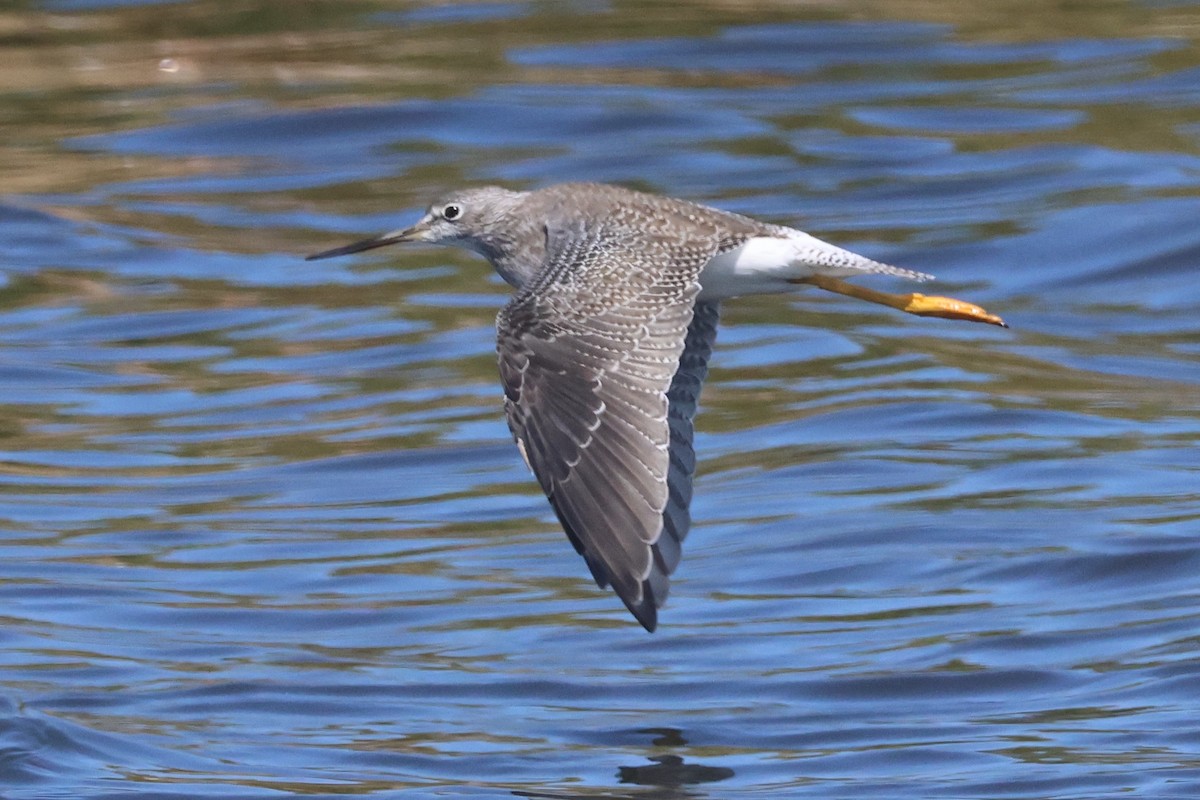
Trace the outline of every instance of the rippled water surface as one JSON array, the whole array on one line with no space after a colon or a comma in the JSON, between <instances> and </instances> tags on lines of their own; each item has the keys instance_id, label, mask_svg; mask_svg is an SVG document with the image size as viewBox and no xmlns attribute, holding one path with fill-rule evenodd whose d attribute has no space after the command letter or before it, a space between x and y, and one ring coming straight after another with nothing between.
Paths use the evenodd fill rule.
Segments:
<instances>
[{"instance_id":1,"label":"rippled water surface","mask_svg":"<svg viewBox=\"0 0 1200 800\"><path fill-rule=\"evenodd\" d=\"M1194 3L469 3L48 1L11 3L0 15L0 254L0 798L536 797L541 798L1197 798L1200 787L1200 7ZM1011 331L913 317L818 292L729 302L699 420L695 525L657 634L644 633L611 594L596 589L521 462L502 419L492 324L507 289L478 258L451 250L407 249L306 264L302 255L410 222L432 196L464 183L533 187L569 179L621 182L793 225L877 258L938 274L938 288L1005 315Z\"/></svg>"}]
</instances>

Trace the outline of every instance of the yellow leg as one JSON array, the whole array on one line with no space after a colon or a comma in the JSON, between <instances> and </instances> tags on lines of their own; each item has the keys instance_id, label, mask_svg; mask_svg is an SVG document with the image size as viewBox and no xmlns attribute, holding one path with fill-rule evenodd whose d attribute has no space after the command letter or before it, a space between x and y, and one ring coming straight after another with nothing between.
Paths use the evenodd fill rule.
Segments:
<instances>
[{"instance_id":1,"label":"yellow leg","mask_svg":"<svg viewBox=\"0 0 1200 800\"><path fill-rule=\"evenodd\" d=\"M815 275L810 277L791 280L791 283L813 285L828 291L884 305L917 315L980 322L1007 328L1007 324L999 317L976 305L952 298L937 296L929 296L917 293L903 294L892 294L866 288L827 276Z\"/></svg>"}]
</instances>

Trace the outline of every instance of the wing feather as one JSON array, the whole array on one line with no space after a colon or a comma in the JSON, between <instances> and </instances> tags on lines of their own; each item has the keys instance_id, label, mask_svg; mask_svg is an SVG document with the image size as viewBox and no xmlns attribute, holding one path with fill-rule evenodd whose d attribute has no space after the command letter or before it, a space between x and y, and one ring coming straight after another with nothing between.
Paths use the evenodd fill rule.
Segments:
<instances>
[{"instance_id":1,"label":"wing feather","mask_svg":"<svg viewBox=\"0 0 1200 800\"><path fill-rule=\"evenodd\" d=\"M640 225L625 225L619 217L547 228L546 261L534 282L514 297L498 316L498 357L509 427L576 550L582 554L599 586L610 585L641 624L653 631L690 523L688 508L695 465L692 422L717 323L716 303L696 303L699 273L718 248L645 233Z\"/></svg>"}]
</instances>

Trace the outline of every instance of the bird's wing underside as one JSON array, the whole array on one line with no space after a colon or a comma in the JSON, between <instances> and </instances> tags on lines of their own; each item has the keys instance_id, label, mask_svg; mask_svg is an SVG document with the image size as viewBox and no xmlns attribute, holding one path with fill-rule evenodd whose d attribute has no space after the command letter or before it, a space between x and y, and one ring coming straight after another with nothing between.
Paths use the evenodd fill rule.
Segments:
<instances>
[{"instance_id":1,"label":"bird's wing underside","mask_svg":"<svg viewBox=\"0 0 1200 800\"><path fill-rule=\"evenodd\" d=\"M668 502L663 515L664 530L658 544L659 552L670 575L681 558L680 546L691 526L690 508L696 459L693 443L695 415L719 323L719 303L715 301L695 303L693 317L686 333L684 350L667 394L669 405L668 413L669 443Z\"/></svg>"},{"instance_id":2,"label":"bird's wing underside","mask_svg":"<svg viewBox=\"0 0 1200 800\"><path fill-rule=\"evenodd\" d=\"M537 279L511 300L498 317L498 355L508 421L517 443L555 510L571 542L584 557L599 586L611 585L642 626L653 631L689 524L688 510L695 459L692 447L692 419L717 323L717 304L696 304L699 272L719 247L680 241L619 226L618 222L547 229L547 259Z\"/></svg>"}]
</instances>

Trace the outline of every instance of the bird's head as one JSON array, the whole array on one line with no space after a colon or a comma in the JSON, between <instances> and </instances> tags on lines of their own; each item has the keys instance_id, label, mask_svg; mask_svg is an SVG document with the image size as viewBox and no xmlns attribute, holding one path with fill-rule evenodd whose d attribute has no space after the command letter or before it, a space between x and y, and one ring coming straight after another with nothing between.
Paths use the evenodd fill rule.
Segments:
<instances>
[{"instance_id":1,"label":"bird's head","mask_svg":"<svg viewBox=\"0 0 1200 800\"><path fill-rule=\"evenodd\" d=\"M523 194L491 185L454 192L434 202L414 225L308 256L308 261L350 254L398 243L413 242L459 246L492 258L497 238L502 235L509 212L516 206Z\"/></svg>"}]
</instances>

